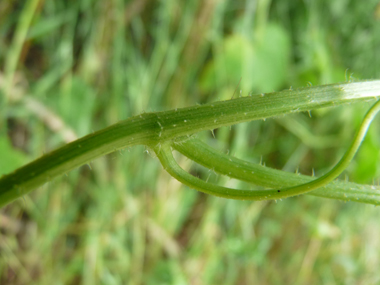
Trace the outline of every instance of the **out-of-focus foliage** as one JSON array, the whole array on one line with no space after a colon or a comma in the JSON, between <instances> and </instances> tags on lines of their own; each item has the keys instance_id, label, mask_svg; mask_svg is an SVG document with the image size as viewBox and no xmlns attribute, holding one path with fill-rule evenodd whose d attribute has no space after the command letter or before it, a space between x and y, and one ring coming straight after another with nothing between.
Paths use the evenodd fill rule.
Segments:
<instances>
[{"instance_id":1,"label":"out-of-focus foliage","mask_svg":"<svg viewBox=\"0 0 380 285\"><path fill-rule=\"evenodd\" d=\"M273 25L267 25L263 31L259 31L256 37L246 37L238 33L228 36L224 39L221 47L217 49L214 60L210 61L201 80L204 80L201 84L203 90L202 91L206 93L236 84L244 74L249 78L245 77L241 88L253 92L269 92L283 87L286 81L287 73L289 69L290 50L289 41L289 37L284 29L279 25L271 24Z\"/></svg>"},{"instance_id":2,"label":"out-of-focus foliage","mask_svg":"<svg viewBox=\"0 0 380 285\"><path fill-rule=\"evenodd\" d=\"M5 173L71 140L142 112L156 111L286 88L330 83L348 80L378 78L380 74L380 7L377 0L363 1L344 0L328 1L211 0L199 1L110 0L45 1L39 0L25 1L7 0L0 3L0 173ZM288 284L353 283L374 284L379 282L378 269L380 265L379 242L379 209L372 206L305 197L262 203L233 201L205 196L183 186L164 172L157 160L147 155L141 146L106 156L51 182L0 211L0 284L102 283L107 284ZM311 119L307 113L215 130L215 140L210 132L199 134L201 138L233 155L289 171L320 175L336 162L348 145L368 105L362 104L312 112ZM380 173L379 152L380 148L379 123L373 125L355 161L347 172L347 178L356 182L378 184ZM181 157L177 157L182 166L205 179L230 186L239 186L236 181L205 172Z\"/></svg>"}]
</instances>

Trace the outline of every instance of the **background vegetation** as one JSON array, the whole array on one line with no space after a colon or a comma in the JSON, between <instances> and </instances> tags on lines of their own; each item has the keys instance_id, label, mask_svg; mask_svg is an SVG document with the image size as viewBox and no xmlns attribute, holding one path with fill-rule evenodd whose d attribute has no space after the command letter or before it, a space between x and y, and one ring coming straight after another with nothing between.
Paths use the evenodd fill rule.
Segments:
<instances>
[{"instance_id":1,"label":"background vegetation","mask_svg":"<svg viewBox=\"0 0 380 285\"><path fill-rule=\"evenodd\" d=\"M233 1L211 0L199 1L107 0L47 1L39 0L23 1L8 0L0 2L0 173L4 174L76 138L142 112L163 110L287 88L380 77L380 5L374 0L364 2L349 0L323 1ZM99 159L43 186L39 189L0 210L0 284L25 284L144 284L328 284L372 284L380 282L379 209L372 206L303 196L275 202L243 202L210 197L183 186L164 171L157 160L149 156L143 147L135 147ZM235 156L289 171L318 175L331 167L344 152L369 105L358 104L240 125L216 130L198 135L208 143ZM380 177L380 126L378 118L371 128L361 149L346 173L347 180L378 185ZM224 185L239 187L239 182L208 172L179 156L179 163L194 174Z\"/></svg>"}]
</instances>

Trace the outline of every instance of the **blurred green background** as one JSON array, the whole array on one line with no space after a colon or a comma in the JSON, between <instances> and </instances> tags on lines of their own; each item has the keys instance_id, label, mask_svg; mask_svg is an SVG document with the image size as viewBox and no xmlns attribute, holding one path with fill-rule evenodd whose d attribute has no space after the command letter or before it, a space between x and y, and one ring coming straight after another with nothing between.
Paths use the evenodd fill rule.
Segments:
<instances>
[{"instance_id":1,"label":"blurred green background","mask_svg":"<svg viewBox=\"0 0 380 285\"><path fill-rule=\"evenodd\" d=\"M329 0L259 0L255 1L211 0L198 1L180 0L155 1L151 0L81 0L29 1L1 0L0 9L0 176L72 140L142 112L159 111L287 88L364 79L375 79L380 77L380 1ZM0 284L375 284L380 282L380 244L379 207L304 196L273 202L243 202L211 197L185 187L168 175L155 158L151 157L139 146L100 158L53 181L0 210ZM315 111L263 121L253 122L215 130L215 139L209 131L198 136L220 150L238 157L288 171L319 175L329 169L343 154L369 105L363 103ZM359 183L378 184L380 177L380 121L378 117L356 158L342 178ZM178 161L193 174L230 187L243 187L242 183L205 170L179 155Z\"/></svg>"}]
</instances>

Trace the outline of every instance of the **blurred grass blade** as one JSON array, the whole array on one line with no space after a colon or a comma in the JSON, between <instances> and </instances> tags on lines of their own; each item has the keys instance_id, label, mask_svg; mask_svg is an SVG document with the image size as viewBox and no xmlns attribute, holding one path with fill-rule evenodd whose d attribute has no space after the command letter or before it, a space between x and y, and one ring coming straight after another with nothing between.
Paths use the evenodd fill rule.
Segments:
<instances>
[{"instance_id":1,"label":"blurred grass blade","mask_svg":"<svg viewBox=\"0 0 380 285\"><path fill-rule=\"evenodd\" d=\"M12 97L10 92L12 88L14 74L16 70L22 47L27 36L28 30L40 0L28 0L23 10L19 21L17 27L15 35L13 39L12 46L8 55L5 62L5 76L6 80L5 85L5 102Z\"/></svg>"}]
</instances>

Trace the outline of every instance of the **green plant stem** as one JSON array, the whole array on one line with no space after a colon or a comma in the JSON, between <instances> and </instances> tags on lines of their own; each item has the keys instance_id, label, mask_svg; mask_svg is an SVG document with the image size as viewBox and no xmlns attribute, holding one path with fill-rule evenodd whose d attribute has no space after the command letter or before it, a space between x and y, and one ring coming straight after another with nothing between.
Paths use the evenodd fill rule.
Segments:
<instances>
[{"instance_id":1,"label":"green plant stem","mask_svg":"<svg viewBox=\"0 0 380 285\"><path fill-rule=\"evenodd\" d=\"M251 96L197 106L153 113L146 113L133 117L75 141L60 148L22 167L11 173L0 178L0 207L58 176L87 163L96 158L116 150L140 144L153 148L182 136L188 136L199 131L215 129L224 126L296 112L300 112L322 107L329 107L351 102L371 100L380 94L380 81L370 81L318 86Z\"/></svg>"},{"instance_id":2,"label":"green plant stem","mask_svg":"<svg viewBox=\"0 0 380 285\"><path fill-rule=\"evenodd\" d=\"M202 141L195 139L184 140L173 144L173 148L192 160L220 174L252 183L260 186L272 188L278 188L289 187L310 182L314 177L287 172L260 165L261 164L252 163L230 156L215 150ZM380 187L369 185L363 185L350 182L335 180L320 188L305 194L332 199L338 199L344 201L354 201L376 205L380 205Z\"/></svg>"},{"instance_id":3,"label":"green plant stem","mask_svg":"<svg viewBox=\"0 0 380 285\"><path fill-rule=\"evenodd\" d=\"M326 185L332 181L344 171L351 161L360 146L373 119L380 110L380 101L377 101L365 116L359 130L346 153L333 169L324 175L307 183L289 187L277 189L263 190L246 190L234 189L220 186L206 182L189 174L180 167L176 162L172 154L171 147L171 143L168 142L156 147L155 151L162 164L168 173L184 184L199 191L216 196L232 199L245 200L256 200L254 201L281 199L306 193Z\"/></svg>"}]
</instances>

